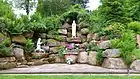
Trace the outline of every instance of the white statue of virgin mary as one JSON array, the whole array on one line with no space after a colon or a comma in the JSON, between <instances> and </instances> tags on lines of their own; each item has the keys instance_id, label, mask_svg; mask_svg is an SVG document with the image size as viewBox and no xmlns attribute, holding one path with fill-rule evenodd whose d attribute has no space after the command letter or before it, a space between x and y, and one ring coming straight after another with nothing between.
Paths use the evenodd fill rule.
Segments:
<instances>
[{"instance_id":1,"label":"white statue of virgin mary","mask_svg":"<svg viewBox=\"0 0 140 79\"><path fill-rule=\"evenodd\" d=\"M76 37L76 25L75 20L73 20L72 27L72 38Z\"/></svg>"}]
</instances>

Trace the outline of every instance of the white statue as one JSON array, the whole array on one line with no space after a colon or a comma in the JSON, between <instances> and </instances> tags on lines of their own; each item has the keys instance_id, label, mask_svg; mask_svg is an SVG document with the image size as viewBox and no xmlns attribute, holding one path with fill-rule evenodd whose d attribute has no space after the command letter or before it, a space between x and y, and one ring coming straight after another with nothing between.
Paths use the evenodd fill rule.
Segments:
<instances>
[{"instance_id":1,"label":"white statue","mask_svg":"<svg viewBox=\"0 0 140 79\"><path fill-rule=\"evenodd\" d=\"M35 49L35 53L37 51L45 53L46 52L42 49L41 48L41 43L42 45L41 38L38 38L37 44L37 48Z\"/></svg>"},{"instance_id":2,"label":"white statue","mask_svg":"<svg viewBox=\"0 0 140 79\"><path fill-rule=\"evenodd\" d=\"M72 38L76 37L76 26L75 19L72 24Z\"/></svg>"}]
</instances>

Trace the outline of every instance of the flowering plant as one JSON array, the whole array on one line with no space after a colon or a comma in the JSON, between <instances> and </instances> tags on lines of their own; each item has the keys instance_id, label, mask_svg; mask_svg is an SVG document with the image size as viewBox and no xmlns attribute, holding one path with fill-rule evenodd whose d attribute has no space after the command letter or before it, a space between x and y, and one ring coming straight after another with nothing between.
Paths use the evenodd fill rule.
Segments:
<instances>
[{"instance_id":1,"label":"flowering plant","mask_svg":"<svg viewBox=\"0 0 140 79\"><path fill-rule=\"evenodd\" d=\"M67 54L69 50L73 51L74 52L78 50L79 48L79 44L76 44L73 43L69 44L63 47L60 47L60 49L58 51L59 56L62 57L65 55L63 54Z\"/></svg>"},{"instance_id":2,"label":"flowering plant","mask_svg":"<svg viewBox=\"0 0 140 79\"><path fill-rule=\"evenodd\" d=\"M68 49L72 50L74 48L74 44L68 44L67 47Z\"/></svg>"},{"instance_id":3,"label":"flowering plant","mask_svg":"<svg viewBox=\"0 0 140 79\"><path fill-rule=\"evenodd\" d=\"M79 47L79 44L77 44L71 43L73 44L68 44L67 47L67 49L72 50L73 49L77 49L78 51Z\"/></svg>"}]
</instances>

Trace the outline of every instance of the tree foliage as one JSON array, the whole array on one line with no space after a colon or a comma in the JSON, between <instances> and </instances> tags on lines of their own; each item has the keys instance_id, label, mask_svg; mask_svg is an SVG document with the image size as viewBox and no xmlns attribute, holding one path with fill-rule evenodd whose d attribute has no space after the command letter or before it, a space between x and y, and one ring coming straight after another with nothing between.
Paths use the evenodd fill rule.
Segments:
<instances>
[{"instance_id":1,"label":"tree foliage","mask_svg":"<svg viewBox=\"0 0 140 79\"><path fill-rule=\"evenodd\" d=\"M131 18L134 20L132 21L140 21L140 7L139 3L140 5L140 0L124 0L125 4L124 4L126 12L126 15Z\"/></svg>"},{"instance_id":2,"label":"tree foliage","mask_svg":"<svg viewBox=\"0 0 140 79\"><path fill-rule=\"evenodd\" d=\"M0 17L9 18L10 19L14 19L15 17L15 15L12 10L12 6L10 6L7 2L7 1L0 0Z\"/></svg>"},{"instance_id":3,"label":"tree foliage","mask_svg":"<svg viewBox=\"0 0 140 79\"><path fill-rule=\"evenodd\" d=\"M79 4L84 8L86 8L88 6L85 4L89 3L89 0L69 0L72 1L73 4Z\"/></svg>"},{"instance_id":4,"label":"tree foliage","mask_svg":"<svg viewBox=\"0 0 140 79\"><path fill-rule=\"evenodd\" d=\"M38 13L39 12L44 16L45 15L46 16L55 15L59 15L66 11L69 7L70 7L71 3L69 0L39 0L38 6L37 9Z\"/></svg>"},{"instance_id":5,"label":"tree foliage","mask_svg":"<svg viewBox=\"0 0 140 79\"><path fill-rule=\"evenodd\" d=\"M27 15L29 15L30 11L34 9L35 8L37 3L36 0L12 0L12 2L11 2L14 8L16 8L20 9L25 10Z\"/></svg>"},{"instance_id":6,"label":"tree foliage","mask_svg":"<svg viewBox=\"0 0 140 79\"><path fill-rule=\"evenodd\" d=\"M123 0L102 0L102 2L101 0L102 4L99 9L102 16L102 18L104 18L105 19L107 24L109 24L113 22L115 22L126 23L130 21L130 20L126 15L125 17L126 12L124 8L124 4L125 4Z\"/></svg>"},{"instance_id":7,"label":"tree foliage","mask_svg":"<svg viewBox=\"0 0 140 79\"><path fill-rule=\"evenodd\" d=\"M55 15L59 15L63 13L68 10L68 8L74 5L79 4L84 8L88 7L85 5L90 1L88 0L39 0L37 11L41 13L41 14L46 16Z\"/></svg>"}]
</instances>

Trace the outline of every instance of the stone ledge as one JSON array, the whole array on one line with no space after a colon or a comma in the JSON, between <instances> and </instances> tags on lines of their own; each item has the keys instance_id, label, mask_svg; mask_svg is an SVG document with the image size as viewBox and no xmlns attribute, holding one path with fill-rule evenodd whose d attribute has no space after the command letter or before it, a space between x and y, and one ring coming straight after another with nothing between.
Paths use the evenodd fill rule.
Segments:
<instances>
[{"instance_id":1,"label":"stone ledge","mask_svg":"<svg viewBox=\"0 0 140 79\"><path fill-rule=\"evenodd\" d=\"M127 71L127 69L108 69L96 66L93 66L85 64L75 64L71 65L63 64L44 64L46 65L35 66L31 66L28 68L15 68L8 70L2 70L1 69L0 74L125 74L129 73ZM130 70L130 73L133 74L140 74L140 72L132 70Z\"/></svg>"}]
</instances>

